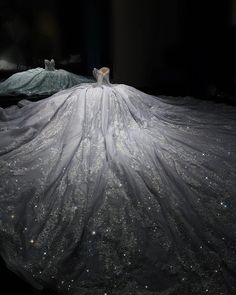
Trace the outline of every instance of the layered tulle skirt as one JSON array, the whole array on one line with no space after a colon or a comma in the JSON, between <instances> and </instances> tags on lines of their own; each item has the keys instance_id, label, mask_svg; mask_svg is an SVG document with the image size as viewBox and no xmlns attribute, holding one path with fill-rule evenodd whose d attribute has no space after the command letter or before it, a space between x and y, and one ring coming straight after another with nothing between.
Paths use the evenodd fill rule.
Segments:
<instances>
[{"instance_id":1,"label":"layered tulle skirt","mask_svg":"<svg viewBox=\"0 0 236 295\"><path fill-rule=\"evenodd\" d=\"M0 84L0 96L20 96L18 95L27 96L48 96L56 93L62 90L84 83L92 82L94 80L88 77L77 75L71 73L61 69L59 70L49 71L42 68L35 68L27 71L16 73Z\"/></svg>"},{"instance_id":2,"label":"layered tulle skirt","mask_svg":"<svg viewBox=\"0 0 236 295\"><path fill-rule=\"evenodd\" d=\"M86 84L61 92L45 100L28 105L15 111L0 110L0 251L8 267L38 288L46 287L67 294L215 294L234 294L236 286L236 217L235 213L236 179L236 111L232 108L207 102L199 102L191 98L179 99L163 99L145 94L127 85L107 85Z\"/></svg>"}]
</instances>

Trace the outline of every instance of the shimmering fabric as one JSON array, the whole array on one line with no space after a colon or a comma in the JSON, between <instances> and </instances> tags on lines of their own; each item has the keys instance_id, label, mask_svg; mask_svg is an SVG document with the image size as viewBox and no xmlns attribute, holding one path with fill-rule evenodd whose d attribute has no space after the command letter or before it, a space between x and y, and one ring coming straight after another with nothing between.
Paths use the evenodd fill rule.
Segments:
<instances>
[{"instance_id":1,"label":"shimmering fabric","mask_svg":"<svg viewBox=\"0 0 236 295\"><path fill-rule=\"evenodd\" d=\"M47 95L51 95L57 92L74 86L83 83L93 82L93 79L78 75L76 75L61 69L55 71L55 64L54 60L45 60L45 69L41 68L37 68L28 70L23 72L16 73L0 84L0 95L4 96L9 95L24 95L28 96Z\"/></svg>"},{"instance_id":2,"label":"shimmering fabric","mask_svg":"<svg viewBox=\"0 0 236 295\"><path fill-rule=\"evenodd\" d=\"M110 84L108 77L97 71L98 83L85 84L58 93L51 97L12 111L0 109L0 252L8 267L38 288L48 287L62 294L85 295L122 295L126 294L165 295L187 295L198 294L225 295L236 293L236 203L236 110L227 106L197 101L191 98L163 99L145 94L129 86Z\"/></svg>"}]
</instances>

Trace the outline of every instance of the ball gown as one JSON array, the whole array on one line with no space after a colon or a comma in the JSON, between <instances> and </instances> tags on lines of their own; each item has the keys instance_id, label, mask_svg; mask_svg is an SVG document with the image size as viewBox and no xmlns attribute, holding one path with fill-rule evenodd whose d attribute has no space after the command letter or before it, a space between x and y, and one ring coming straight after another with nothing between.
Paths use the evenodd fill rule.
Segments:
<instances>
[{"instance_id":1,"label":"ball gown","mask_svg":"<svg viewBox=\"0 0 236 295\"><path fill-rule=\"evenodd\" d=\"M29 96L48 96L53 94L61 90L69 88L79 84L93 81L94 79L83 76L73 74L62 69L55 69L55 61L52 59L51 61L47 60L44 61L45 64L45 68L37 67L39 68L32 69L14 74L0 84L0 96L16 96L20 95Z\"/></svg>"},{"instance_id":2,"label":"ball gown","mask_svg":"<svg viewBox=\"0 0 236 295\"><path fill-rule=\"evenodd\" d=\"M87 295L116 294L175 295L206 294L223 295L236 294L236 118L236 110L225 105L199 101L192 98L166 99L149 95L127 85L109 83L109 68L94 69L95 83L86 83L60 92L50 97L11 112L0 108L0 254L10 269L39 289L48 288L59 294Z\"/></svg>"}]
</instances>

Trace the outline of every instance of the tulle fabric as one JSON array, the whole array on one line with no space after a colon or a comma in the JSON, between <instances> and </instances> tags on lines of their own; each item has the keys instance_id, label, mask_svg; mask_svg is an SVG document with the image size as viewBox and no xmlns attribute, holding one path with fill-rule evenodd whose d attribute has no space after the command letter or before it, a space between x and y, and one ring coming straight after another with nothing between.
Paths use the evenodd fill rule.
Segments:
<instances>
[{"instance_id":1,"label":"tulle fabric","mask_svg":"<svg viewBox=\"0 0 236 295\"><path fill-rule=\"evenodd\" d=\"M0 224L1 254L9 268L38 288L48 287L62 294L98 295L103 294L161 294L234 294L236 286L236 255L236 217L235 212L236 180L236 111L226 106L205 102L199 102L190 98L181 99L161 98L148 95L132 87L124 85L88 83L60 92L49 98L12 111L0 109Z\"/></svg>"},{"instance_id":2,"label":"tulle fabric","mask_svg":"<svg viewBox=\"0 0 236 295\"><path fill-rule=\"evenodd\" d=\"M16 73L0 84L0 96L6 96L10 95L15 96L15 95L34 96L48 96L56 93L60 91L74 86L83 83L93 82L92 78L76 75L61 69L57 70L49 70L41 68L35 68L27 71Z\"/></svg>"}]
</instances>

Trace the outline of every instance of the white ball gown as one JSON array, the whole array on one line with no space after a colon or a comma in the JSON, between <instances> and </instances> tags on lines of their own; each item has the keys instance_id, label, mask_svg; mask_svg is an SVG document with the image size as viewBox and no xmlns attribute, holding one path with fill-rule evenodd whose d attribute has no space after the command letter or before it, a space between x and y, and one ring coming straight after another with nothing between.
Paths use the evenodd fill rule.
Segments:
<instances>
[{"instance_id":1,"label":"white ball gown","mask_svg":"<svg viewBox=\"0 0 236 295\"><path fill-rule=\"evenodd\" d=\"M16 96L20 95L29 96L48 96L65 89L70 88L76 85L83 83L92 82L94 79L83 76L77 75L61 69L55 69L55 62L53 59L50 61L46 59L44 62L45 64L45 68L36 68L14 74L6 80L0 84L0 96Z\"/></svg>"},{"instance_id":2,"label":"white ball gown","mask_svg":"<svg viewBox=\"0 0 236 295\"><path fill-rule=\"evenodd\" d=\"M110 83L108 68L93 71L98 82L85 84L60 92L50 97L12 112L0 108L0 252L8 267L37 288L49 288L60 294L93 295L108 294L152 294L159 295L196 294L227 295L236 293L236 116L236 110L227 106L187 99L178 101L166 100L146 94L130 86Z\"/></svg>"}]
</instances>

